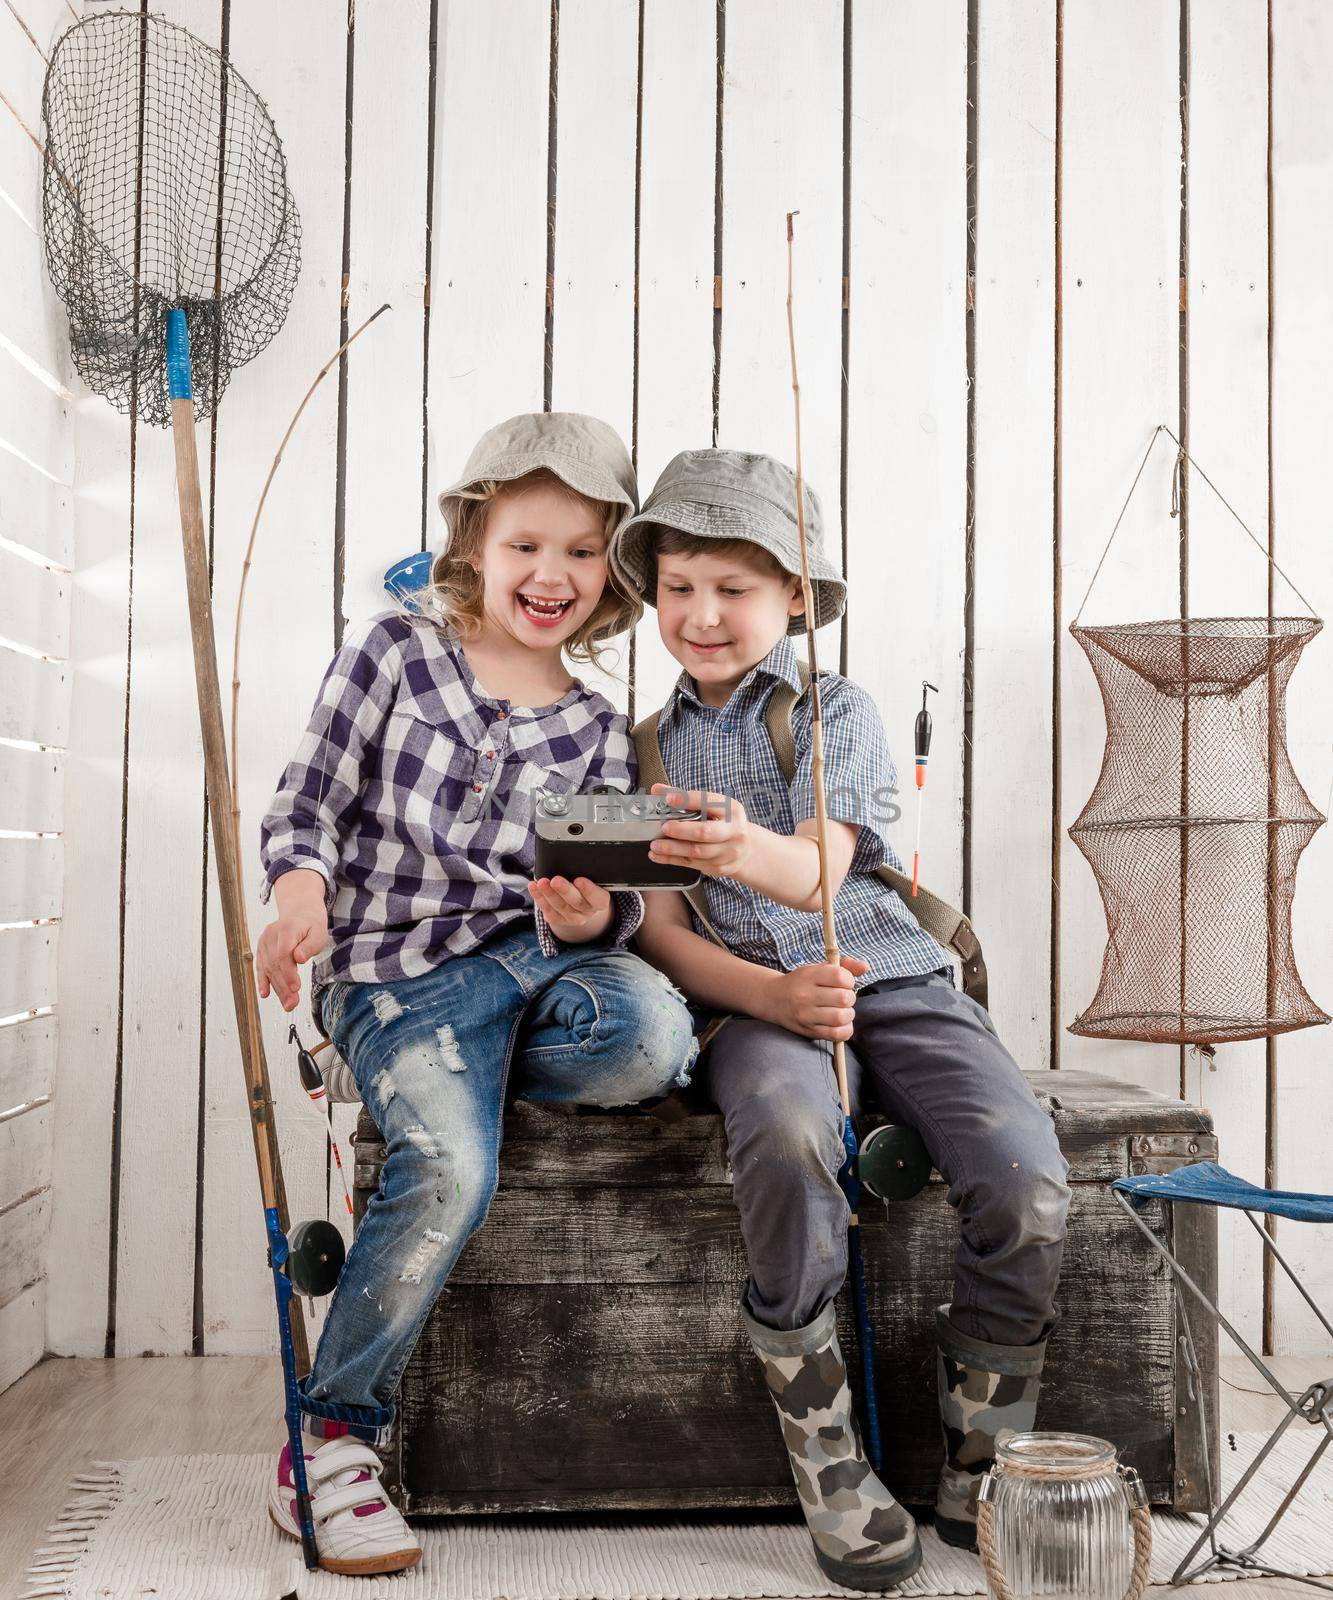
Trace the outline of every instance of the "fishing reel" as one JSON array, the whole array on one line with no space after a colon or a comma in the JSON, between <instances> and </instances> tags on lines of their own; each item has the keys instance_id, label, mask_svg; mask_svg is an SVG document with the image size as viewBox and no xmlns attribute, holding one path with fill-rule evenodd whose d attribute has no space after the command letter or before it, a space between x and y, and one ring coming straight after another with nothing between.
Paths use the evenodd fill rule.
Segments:
<instances>
[{"instance_id":1,"label":"fishing reel","mask_svg":"<svg viewBox=\"0 0 1333 1600\"><path fill-rule=\"evenodd\" d=\"M346 1250L342 1235L334 1224L322 1218L315 1218L298 1223L288 1231L288 1254L285 1270L297 1293L309 1299L331 1294L337 1283L346 1258Z\"/></svg>"},{"instance_id":2,"label":"fishing reel","mask_svg":"<svg viewBox=\"0 0 1333 1600\"><path fill-rule=\"evenodd\" d=\"M886 1203L911 1199L924 1188L929 1179L933 1164L919 1132L909 1125L884 1121L873 1127L861 1140L856 1161L856 1174L865 1190Z\"/></svg>"},{"instance_id":3,"label":"fishing reel","mask_svg":"<svg viewBox=\"0 0 1333 1600\"><path fill-rule=\"evenodd\" d=\"M283 1270L298 1294L309 1300L331 1294L336 1286L346 1258L346 1247L340 1230L325 1218L314 1218L295 1224L288 1232L288 1250ZM289 1027L289 1042L297 1047L298 1068L303 1086L311 1100L318 1106L326 1104L326 1093L323 1078L311 1052L303 1046L294 1024ZM329 1139L341 1174L342 1162L330 1130ZM347 1194L346 1201L350 1214L352 1202Z\"/></svg>"}]
</instances>

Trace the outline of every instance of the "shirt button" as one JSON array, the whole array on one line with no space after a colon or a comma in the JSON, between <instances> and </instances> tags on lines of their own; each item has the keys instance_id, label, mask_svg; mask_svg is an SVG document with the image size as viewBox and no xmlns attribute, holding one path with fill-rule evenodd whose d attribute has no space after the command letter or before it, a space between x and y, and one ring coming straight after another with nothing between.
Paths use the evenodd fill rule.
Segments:
<instances>
[{"instance_id":1,"label":"shirt button","mask_svg":"<svg viewBox=\"0 0 1333 1600\"><path fill-rule=\"evenodd\" d=\"M495 755L495 750L488 750L484 753L487 759L493 759Z\"/></svg>"},{"instance_id":2,"label":"shirt button","mask_svg":"<svg viewBox=\"0 0 1333 1600\"><path fill-rule=\"evenodd\" d=\"M496 720L505 720L508 714L502 710L496 713Z\"/></svg>"},{"instance_id":3,"label":"shirt button","mask_svg":"<svg viewBox=\"0 0 1333 1600\"><path fill-rule=\"evenodd\" d=\"M482 793L483 786L479 784L475 784L471 787L474 793Z\"/></svg>"}]
</instances>

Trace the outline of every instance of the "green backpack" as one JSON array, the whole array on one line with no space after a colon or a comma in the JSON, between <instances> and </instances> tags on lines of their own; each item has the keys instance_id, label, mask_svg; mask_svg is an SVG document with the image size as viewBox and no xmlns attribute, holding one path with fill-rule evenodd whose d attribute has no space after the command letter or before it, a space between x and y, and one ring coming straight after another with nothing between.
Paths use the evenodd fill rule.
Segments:
<instances>
[{"instance_id":1,"label":"green backpack","mask_svg":"<svg viewBox=\"0 0 1333 1600\"><path fill-rule=\"evenodd\" d=\"M890 891L895 892L925 931L960 958L964 992L985 1008L988 1000L987 975L981 947L967 916L919 886L915 897L911 892L911 877L884 864L875 872ZM792 722L793 709L800 696L792 686L780 681L775 687L765 708L765 723L780 771L789 785L794 777L796 761ZM640 721L634 728L639 787L646 791L655 783L669 783L657 733L660 711ZM723 948L727 947L708 919L703 886L682 891L711 939ZM806 667L799 663L803 694L810 678Z\"/></svg>"}]
</instances>

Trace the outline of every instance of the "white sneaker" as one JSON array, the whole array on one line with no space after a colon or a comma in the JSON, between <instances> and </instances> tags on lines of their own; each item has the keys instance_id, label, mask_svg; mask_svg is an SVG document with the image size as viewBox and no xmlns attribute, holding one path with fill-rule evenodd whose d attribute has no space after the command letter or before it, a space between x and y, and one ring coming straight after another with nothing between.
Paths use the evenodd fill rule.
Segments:
<instances>
[{"instance_id":1,"label":"white sneaker","mask_svg":"<svg viewBox=\"0 0 1333 1600\"><path fill-rule=\"evenodd\" d=\"M394 1573L418 1564L422 1553L419 1542L380 1484L381 1463L371 1446L353 1436L330 1439L313 1451L305 1450L306 1469L320 1568L337 1574L366 1575ZM269 1517L282 1532L299 1541L301 1537L289 1442L284 1445L269 1487Z\"/></svg>"}]
</instances>

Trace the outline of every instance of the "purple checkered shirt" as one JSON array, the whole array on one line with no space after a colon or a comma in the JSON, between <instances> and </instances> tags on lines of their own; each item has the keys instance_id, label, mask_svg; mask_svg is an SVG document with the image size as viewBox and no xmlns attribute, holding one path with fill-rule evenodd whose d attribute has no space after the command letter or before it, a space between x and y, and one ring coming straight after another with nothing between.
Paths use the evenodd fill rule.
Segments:
<instances>
[{"instance_id":1,"label":"purple checkered shirt","mask_svg":"<svg viewBox=\"0 0 1333 1600\"><path fill-rule=\"evenodd\" d=\"M632 790L636 768L628 722L604 697L576 682L559 701L534 709L491 697L477 684L454 634L429 619L388 612L350 630L326 673L305 733L279 784L261 828L265 902L277 877L294 868L314 869L325 878L331 940L312 967L313 992L332 981L387 982L417 976L479 948L499 932L535 922L542 950L553 956L558 944L525 890L533 875L534 809L539 788L568 793L600 784ZM618 947L626 943L642 920L643 902L637 893L615 892L611 936Z\"/></svg>"}]
</instances>

